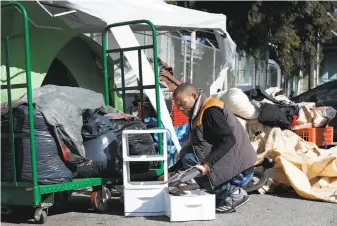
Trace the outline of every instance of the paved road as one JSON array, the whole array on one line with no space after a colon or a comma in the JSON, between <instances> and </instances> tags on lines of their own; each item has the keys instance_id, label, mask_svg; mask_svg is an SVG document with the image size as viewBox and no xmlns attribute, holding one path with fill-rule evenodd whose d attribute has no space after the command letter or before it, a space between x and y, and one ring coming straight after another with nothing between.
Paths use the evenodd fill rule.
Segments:
<instances>
[{"instance_id":1,"label":"paved road","mask_svg":"<svg viewBox=\"0 0 337 226\"><path fill-rule=\"evenodd\" d=\"M107 225L130 226L137 225L141 226L162 225L175 225L194 226L198 225L245 226L282 226L286 225L303 226L337 226L337 204L333 204L303 200L299 198L294 194L286 194L276 196L270 195L251 195L250 202L238 209L236 213L228 214L218 214L215 221L207 222L202 222L170 223L166 217L157 217L145 218L141 217L135 218L127 218L123 217L123 208L118 200L112 200L110 205L112 210L105 214L94 213L90 208L88 194L76 195L72 197L68 205L61 211L53 211L49 213L48 222L44 225L74 226L93 225ZM8 218L2 218L1 226L11 226L19 224L24 225L31 225L32 220L28 220L32 215L25 211L22 211Z\"/></svg>"}]
</instances>

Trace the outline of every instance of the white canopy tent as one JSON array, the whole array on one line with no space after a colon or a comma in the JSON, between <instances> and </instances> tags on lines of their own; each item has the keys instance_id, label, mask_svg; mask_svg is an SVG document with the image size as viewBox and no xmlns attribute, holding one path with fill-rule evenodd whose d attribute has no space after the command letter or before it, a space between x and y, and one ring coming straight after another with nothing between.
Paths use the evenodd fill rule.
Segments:
<instances>
[{"instance_id":1,"label":"white canopy tent","mask_svg":"<svg viewBox=\"0 0 337 226\"><path fill-rule=\"evenodd\" d=\"M236 46L229 35L226 30L226 16L221 14L214 14L180 7L168 4L160 0L112 0L102 0L87 2L71 0L62 2L58 1L38 2L51 16L58 17L63 20L69 27L74 28L84 33L102 32L105 26L110 24L134 20L146 19L150 21L156 26L157 30L171 31L175 31L183 29L196 30L213 30L219 45L223 58L223 70L227 70L233 59L236 52ZM112 28L111 31L120 48L125 48L140 45L132 31L148 30L149 26L140 25L136 25L131 27L127 26L122 27ZM165 127L170 130L174 144L179 152L181 148L174 130L167 107L162 94L160 98L161 105L162 121ZM154 85L154 80L152 67L148 61L143 60L142 65L144 80L144 85ZM129 63L138 78L138 56L137 52L133 51L124 53ZM155 90L146 90L145 93L149 98L155 107ZM224 76L216 80L217 84L220 82L226 83ZM147 59L143 52L142 59Z\"/></svg>"}]
</instances>

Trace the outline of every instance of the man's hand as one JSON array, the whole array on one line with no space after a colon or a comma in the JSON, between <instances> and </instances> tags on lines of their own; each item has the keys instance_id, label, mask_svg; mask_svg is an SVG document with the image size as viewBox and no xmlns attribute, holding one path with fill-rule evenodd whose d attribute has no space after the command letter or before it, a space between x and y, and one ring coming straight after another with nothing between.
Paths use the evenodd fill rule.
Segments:
<instances>
[{"instance_id":1,"label":"man's hand","mask_svg":"<svg viewBox=\"0 0 337 226\"><path fill-rule=\"evenodd\" d=\"M167 70L162 70L164 71L160 71L159 75L160 73L160 76L162 76L166 77L170 79L172 76L172 74Z\"/></svg>"},{"instance_id":2,"label":"man's hand","mask_svg":"<svg viewBox=\"0 0 337 226\"><path fill-rule=\"evenodd\" d=\"M195 166L196 168L202 172L203 173L199 176L204 176L208 174L210 171L210 169L208 165L206 164L204 164L202 165L199 164Z\"/></svg>"},{"instance_id":3,"label":"man's hand","mask_svg":"<svg viewBox=\"0 0 337 226\"><path fill-rule=\"evenodd\" d=\"M170 82L171 82L177 86L181 84L181 82L174 77L171 72L167 70L162 70L164 71L161 71L159 75L161 76L159 77L164 77L170 80Z\"/></svg>"}]
</instances>

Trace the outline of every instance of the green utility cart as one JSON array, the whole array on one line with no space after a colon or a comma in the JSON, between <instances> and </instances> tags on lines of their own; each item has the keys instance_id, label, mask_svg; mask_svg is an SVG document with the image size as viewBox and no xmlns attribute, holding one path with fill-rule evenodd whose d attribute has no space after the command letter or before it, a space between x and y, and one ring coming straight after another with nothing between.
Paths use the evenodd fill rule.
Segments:
<instances>
[{"instance_id":1,"label":"green utility cart","mask_svg":"<svg viewBox=\"0 0 337 226\"><path fill-rule=\"evenodd\" d=\"M2 45L5 51L7 81L7 85L2 85L1 89L7 89L9 112L10 125L8 138L10 142L11 155L13 164L12 169L12 173L13 177L11 182L1 182L1 205L6 207L15 206L30 206L35 208L34 220L38 223L45 223L47 218L48 210L54 203L56 195L77 189L93 187L91 198L92 203L97 210L104 211L107 207L106 198L111 197L110 190L105 187L109 184L121 185L124 178L99 178L75 179L71 182L62 184L42 185L38 184L37 166L35 141L32 93L32 88L30 42L29 21L27 10L20 2L7 2L1 4L1 10L11 7L15 7L22 12L24 30L22 34L16 34L2 37ZM105 28L102 35L102 46L104 66L104 71L105 103L109 105L110 95L115 95L116 91L122 92L124 111L125 109L125 94L127 90L139 90L142 98L144 89L156 89L156 102L158 127L161 127L160 108L160 101L159 97L160 91L158 71L158 61L154 60L154 67L155 85L149 86L143 86L142 80L141 51L145 49L153 49L153 53L154 59L157 59L157 51L156 30L154 26L150 21L144 20L139 20L135 21L125 22L110 25ZM17 180L17 176L14 139L20 136L14 132L14 120L12 104L12 89L27 88L28 110L29 122L32 176L32 183L21 182ZM136 87L125 87L124 71L122 66L122 88L109 88L110 81L115 78L108 76L107 54L115 52L120 53L121 64L123 65L123 52L138 50L139 62L140 85ZM153 45L140 46L129 48L108 50L106 46L106 36L109 28L135 24L148 24L152 31ZM20 84L11 84L10 73L10 39L24 38L25 67L26 75L26 83ZM162 163L154 174L159 175L163 173ZM159 152L162 153L162 146L160 141Z\"/></svg>"}]
</instances>

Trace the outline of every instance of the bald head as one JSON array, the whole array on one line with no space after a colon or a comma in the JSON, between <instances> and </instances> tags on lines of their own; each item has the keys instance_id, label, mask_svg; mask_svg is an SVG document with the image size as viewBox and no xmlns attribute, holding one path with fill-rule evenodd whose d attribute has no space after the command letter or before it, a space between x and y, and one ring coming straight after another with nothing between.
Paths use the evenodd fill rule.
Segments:
<instances>
[{"instance_id":1,"label":"bald head","mask_svg":"<svg viewBox=\"0 0 337 226\"><path fill-rule=\"evenodd\" d=\"M179 85L175 90L173 94L173 96L174 98L181 94L189 95L196 94L197 96L198 92L197 89L193 84L187 83L183 83Z\"/></svg>"},{"instance_id":2,"label":"bald head","mask_svg":"<svg viewBox=\"0 0 337 226\"><path fill-rule=\"evenodd\" d=\"M174 100L176 104L182 112L184 112L187 116L191 116L191 111L198 97L198 93L197 89L193 84L187 83L182 83L176 88L173 94Z\"/></svg>"}]
</instances>

